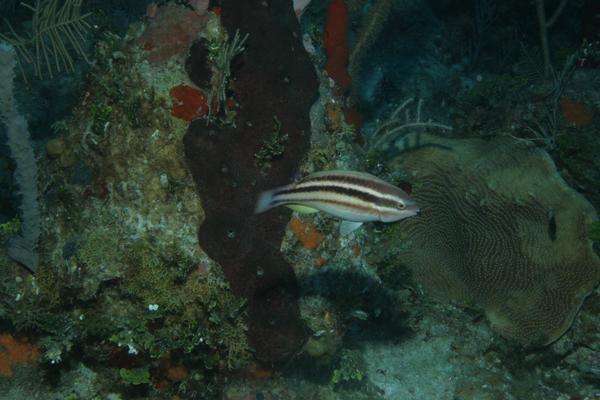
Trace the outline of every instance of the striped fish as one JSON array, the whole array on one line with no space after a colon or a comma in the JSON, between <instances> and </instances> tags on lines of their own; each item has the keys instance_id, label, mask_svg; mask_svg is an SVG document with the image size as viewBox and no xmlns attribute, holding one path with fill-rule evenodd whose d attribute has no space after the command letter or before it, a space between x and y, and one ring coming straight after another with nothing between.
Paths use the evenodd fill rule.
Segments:
<instances>
[{"instance_id":1,"label":"striped fish","mask_svg":"<svg viewBox=\"0 0 600 400\"><path fill-rule=\"evenodd\" d=\"M368 173L352 171L340 171L332 170L312 174L295 183L261 193L257 201L255 213L260 213L281 205L287 206L299 212L308 213L321 211L341 219L340 233L347 234L358 228L362 223L371 221L392 222L418 214L419 208L406 192Z\"/></svg>"}]
</instances>

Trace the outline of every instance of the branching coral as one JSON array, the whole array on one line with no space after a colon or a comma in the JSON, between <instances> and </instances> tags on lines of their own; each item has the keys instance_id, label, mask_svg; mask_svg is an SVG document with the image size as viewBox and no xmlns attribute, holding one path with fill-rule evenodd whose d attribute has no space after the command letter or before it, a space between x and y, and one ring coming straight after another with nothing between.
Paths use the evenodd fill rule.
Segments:
<instances>
[{"instance_id":1,"label":"branching coral","mask_svg":"<svg viewBox=\"0 0 600 400\"><path fill-rule=\"evenodd\" d=\"M231 75L231 64L234 58L244 51L244 46L249 34L241 35L237 29L231 41L226 42L219 46L212 56L213 68L213 76L211 84L211 89L208 98L208 118L218 111L220 106L226 103L227 96L226 92ZM217 109L213 111L213 104L216 104Z\"/></svg>"},{"instance_id":2,"label":"branching coral","mask_svg":"<svg viewBox=\"0 0 600 400\"><path fill-rule=\"evenodd\" d=\"M413 102L415 98L409 98L399 105L385 122L378 126L374 133L370 135L370 137L366 144L367 152L374 151L392 143L403 133L409 130L428 128L435 128L449 131L453 129L450 126L429 120L426 121L422 120L422 107L423 101L419 99L414 116L410 112L407 106ZM401 117L404 111L404 119Z\"/></svg>"},{"instance_id":3,"label":"branching coral","mask_svg":"<svg viewBox=\"0 0 600 400\"><path fill-rule=\"evenodd\" d=\"M21 59L28 63L33 64L36 76L42 78L45 70L51 79L57 73L64 71L72 71L74 67L73 53L82 58L89 63L85 50L85 34L92 28L86 20L92 13L81 14L81 8L82 0L65 0L60 7L60 2L56 0L37 0L34 6L24 3L20 3L34 13L31 23L32 31L25 36L19 35L9 23L10 34L0 34L0 39L4 40L15 47Z\"/></svg>"}]
</instances>

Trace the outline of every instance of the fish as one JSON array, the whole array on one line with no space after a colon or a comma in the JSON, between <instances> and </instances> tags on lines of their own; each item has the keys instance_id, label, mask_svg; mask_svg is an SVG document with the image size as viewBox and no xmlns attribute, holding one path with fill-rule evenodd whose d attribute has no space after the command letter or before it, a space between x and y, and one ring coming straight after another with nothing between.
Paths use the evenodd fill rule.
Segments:
<instances>
[{"instance_id":1,"label":"fish","mask_svg":"<svg viewBox=\"0 0 600 400\"><path fill-rule=\"evenodd\" d=\"M342 220L340 227L340 234L345 235L357 229L365 222L373 222L377 221L389 223L417 215L420 209L415 201L403 190L371 174L357 171L331 170L313 173L294 183L262 192L258 197L254 213L261 213L279 206L286 206L300 213L314 213L320 211Z\"/></svg>"}]
</instances>

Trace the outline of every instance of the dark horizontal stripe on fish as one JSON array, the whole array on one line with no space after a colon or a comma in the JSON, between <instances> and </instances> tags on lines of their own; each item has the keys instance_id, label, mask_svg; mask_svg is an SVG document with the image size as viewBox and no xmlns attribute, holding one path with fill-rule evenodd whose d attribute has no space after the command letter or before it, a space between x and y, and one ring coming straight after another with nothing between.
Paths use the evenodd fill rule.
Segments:
<instances>
[{"instance_id":1,"label":"dark horizontal stripe on fish","mask_svg":"<svg viewBox=\"0 0 600 400\"><path fill-rule=\"evenodd\" d=\"M391 208L396 208L397 203L389 199L378 197L369 193L362 192L358 190L344 187L335 186L330 186L298 188L285 189L274 193L273 197L276 201L277 196L290 194L305 193L327 192L350 197L354 197L368 203L371 203ZM328 200L318 199L312 201L330 201ZM299 201L306 201L308 200L302 199Z\"/></svg>"},{"instance_id":2,"label":"dark horizontal stripe on fish","mask_svg":"<svg viewBox=\"0 0 600 400\"><path fill-rule=\"evenodd\" d=\"M366 214L372 214L374 210L378 213L380 212L376 209L369 207L354 204L354 203L345 202L337 200L309 199L303 199L302 202L319 202L338 205L343 206L349 208L353 208L357 210L361 211ZM283 205L288 204L298 204L298 202L287 200L273 200L273 206Z\"/></svg>"},{"instance_id":3,"label":"dark horizontal stripe on fish","mask_svg":"<svg viewBox=\"0 0 600 400\"><path fill-rule=\"evenodd\" d=\"M356 176L348 175L340 175L332 174L332 175L313 177L305 180L301 180L298 184L310 183L311 182L334 181L338 181L344 183L354 184L359 186L363 186L373 190L378 191L385 194L396 195L398 194L389 190L392 189L399 189L392 185L382 182L372 180L367 177Z\"/></svg>"}]
</instances>

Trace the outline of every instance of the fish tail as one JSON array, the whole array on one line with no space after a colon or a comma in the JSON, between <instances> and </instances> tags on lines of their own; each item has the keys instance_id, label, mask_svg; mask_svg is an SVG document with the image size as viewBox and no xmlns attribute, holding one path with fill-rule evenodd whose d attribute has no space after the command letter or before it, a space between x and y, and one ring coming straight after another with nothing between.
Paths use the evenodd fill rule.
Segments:
<instances>
[{"instance_id":1,"label":"fish tail","mask_svg":"<svg viewBox=\"0 0 600 400\"><path fill-rule=\"evenodd\" d=\"M275 207L273 200L275 192L280 189L271 190L265 191L259 194L256 204L255 210L255 214L261 213L266 211L274 207Z\"/></svg>"}]
</instances>

